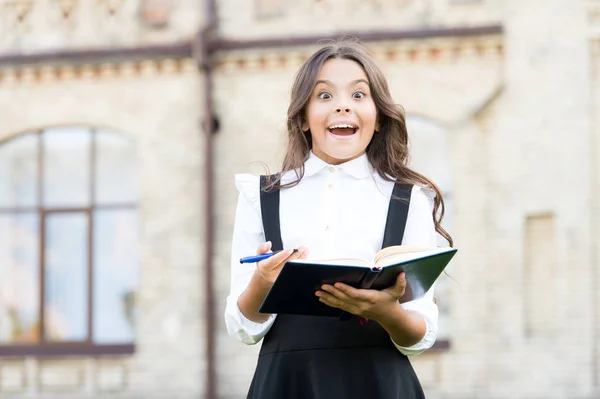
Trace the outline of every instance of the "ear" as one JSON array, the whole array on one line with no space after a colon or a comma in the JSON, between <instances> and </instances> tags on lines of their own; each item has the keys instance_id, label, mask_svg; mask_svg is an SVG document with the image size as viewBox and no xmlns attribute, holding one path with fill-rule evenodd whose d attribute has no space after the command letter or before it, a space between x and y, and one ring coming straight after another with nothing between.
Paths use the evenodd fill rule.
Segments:
<instances>
[{"instance_id":1,"label":"ear","mask_svg":"<svg viewBox=\"0 0 600 399\"><path fill-rule=\"evenodd\" d=\"M307 121L304 119L303 118L301 126L301 130L304 132L307 132L309 130L309 126Z\"/></svg>"}]
</instances>

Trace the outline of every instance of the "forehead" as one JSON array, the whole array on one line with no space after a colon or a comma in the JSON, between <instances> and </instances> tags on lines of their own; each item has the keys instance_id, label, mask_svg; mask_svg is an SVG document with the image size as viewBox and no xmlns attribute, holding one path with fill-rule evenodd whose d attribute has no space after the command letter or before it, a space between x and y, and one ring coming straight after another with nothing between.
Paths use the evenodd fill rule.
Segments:
<instances>
[{"instance_id":1,"label":"forehead","mask_svg":"<svg viewBox=\"0 0 600 399\"><path fill-rule=\"evenodd\" d=\"M361 65L356 62L355 61L341 58L333 58L326 61L321 68L317 77L317 80L327 80L334 83L338 82L343 83L351 82L356 80L363 79L368 81L368 77Z\"/></svg>"}]
</instances>

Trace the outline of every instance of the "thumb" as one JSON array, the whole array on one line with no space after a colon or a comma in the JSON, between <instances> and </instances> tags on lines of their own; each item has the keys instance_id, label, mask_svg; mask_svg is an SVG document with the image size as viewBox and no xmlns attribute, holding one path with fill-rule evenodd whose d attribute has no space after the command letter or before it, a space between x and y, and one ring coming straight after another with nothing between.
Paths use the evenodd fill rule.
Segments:
<instances>
[{"instance_id":1,"label":"thumb","mask_svg":"<svg viewBox=\"0 0 600 399\"><path fill-rule=\"evenodd\" d=\"M406 282L405 273L401 272L398 276L394 285L384 290L394 297L399 298L403 296L405 292L406 286Z\"/></svg>"}]
</instances>

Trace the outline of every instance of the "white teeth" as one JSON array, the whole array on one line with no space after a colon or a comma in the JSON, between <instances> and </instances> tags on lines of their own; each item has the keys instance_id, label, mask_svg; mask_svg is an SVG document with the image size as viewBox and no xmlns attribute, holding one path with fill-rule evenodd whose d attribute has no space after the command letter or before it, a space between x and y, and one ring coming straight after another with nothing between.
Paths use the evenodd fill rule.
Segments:
<instances>
[{"instance_id":1,"label":"white teeth","mask_svg":"<svg viewBox=\"0 0 600 399\"><path fill-rule=\"evenodd\" d=\"M350 128L355 129L356 127L352 125L342 124L337 124L339 125L334 125L329 127L329 129L333 129L340 128L338 129Z\"/></svg>"}]
</instances>

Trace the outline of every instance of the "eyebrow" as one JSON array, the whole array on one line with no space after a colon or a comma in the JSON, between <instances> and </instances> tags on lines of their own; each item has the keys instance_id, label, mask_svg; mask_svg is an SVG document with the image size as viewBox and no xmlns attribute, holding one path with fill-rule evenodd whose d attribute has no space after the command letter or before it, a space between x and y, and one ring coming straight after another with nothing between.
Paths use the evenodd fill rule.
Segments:
<instances>
[{"instance_id":1,"label":"eyebrow","mask_svg":"<svg viewBox=\"0 0 600 399\"><path fill-rule=\"evenodd\" d=\"M351 86L355 85L359 83L364 83L368 85L369 85L369 82L367 80L360 78L362 79L358 79L351 82L350 85ZM335 86L331 81L327 80L317 80L315 84L315 86L322 83L330 86Z\"/></svg>"}]
</instances>

